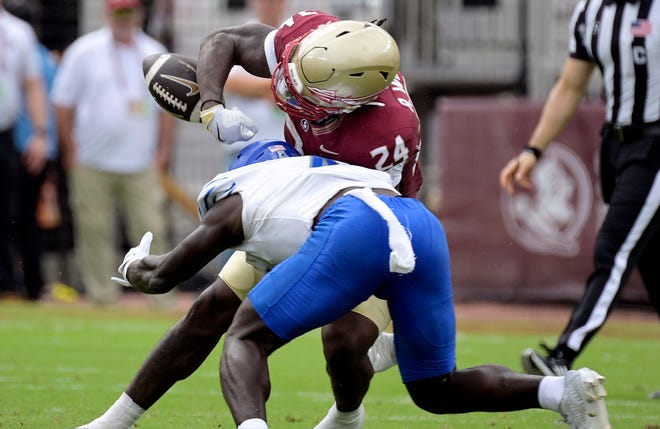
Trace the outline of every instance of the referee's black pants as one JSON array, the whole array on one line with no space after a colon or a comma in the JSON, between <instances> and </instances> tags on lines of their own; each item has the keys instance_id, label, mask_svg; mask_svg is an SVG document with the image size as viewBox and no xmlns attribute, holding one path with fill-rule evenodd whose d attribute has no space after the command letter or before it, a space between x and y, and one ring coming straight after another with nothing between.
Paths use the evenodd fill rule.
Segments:
<instances>
[{"instance_id":1,"label":"referee's black pants","mask_svg":"<svg viewBox=\"0 0 660 429\"><path fill-rule=\"evenodd\" d=\"M573 311L570 321L559 339L556 350L562 352L570 364L600 329L611 311L616 298L629 279L633 268L638 268L652 304L660 316L660 135L627 142L619 142L615 136L605 131L601 148L601 182L604 201L610 205L596 240L594 255L594 269L587 282L585 293Z\"/></svg>"}]
</instances>

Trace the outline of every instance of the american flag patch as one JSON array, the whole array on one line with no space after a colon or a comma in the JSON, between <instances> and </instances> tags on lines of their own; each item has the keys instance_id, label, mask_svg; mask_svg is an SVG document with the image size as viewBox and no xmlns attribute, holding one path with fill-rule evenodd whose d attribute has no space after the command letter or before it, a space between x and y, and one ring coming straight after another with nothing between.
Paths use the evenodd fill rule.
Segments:
<instances>
[{"instance_id":1,"label":"american flag patch","mask_svg":"<svg viewBox=\"0 0 660 429\"><path fill-rule=\"evenodd\" d=\"M631 23L630 33L636 37L645 37L651 34L652 27L651 22L647 19L637 19Z\"/></svg>"}]
</instances>

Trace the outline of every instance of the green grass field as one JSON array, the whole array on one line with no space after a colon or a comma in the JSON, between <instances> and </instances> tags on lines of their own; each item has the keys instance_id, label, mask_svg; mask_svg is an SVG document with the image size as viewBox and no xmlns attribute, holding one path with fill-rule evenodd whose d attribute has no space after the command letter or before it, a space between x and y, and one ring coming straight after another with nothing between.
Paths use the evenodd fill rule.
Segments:
<instances>
[{"instance_id":1,"label":"green grass field","mask_svg":"<svg viewBox=\"0 0 660 429\"><path fill-rule=\"evenodd\" d=\"M145 310L101 310L78 305L0 303L0 428L72 428L99 415L120 395L152 347L178 317ZM660 327L656 320L611 320L577 364L590 366L607 376L608 404L613 428L660 429L660 399L648 399L649 392L660 390ZM274 428L312 428L333 402L322 358L318 330L295 341L273 355L270 365L273 389L268 408L270 425ZM537 410L509 413L479 413L449 416L435 416L419 410L411 403L395 369L376 375L366 400L367 428L389 429L508 428L555 428L559 416L551 411ZM217 374L219 347L193 376L177 385L139 421L139 429L234 428L227 408L221 397ZM499 363L519 370L518 355L522 349L536 344L545 335L550 342L557 331L535 330L535 321L480 324L462 320L459 311L458 365L468 367L483 363ZM565 320L561 317L556 326L560 326Z\"/></svg>"}]
</instances>

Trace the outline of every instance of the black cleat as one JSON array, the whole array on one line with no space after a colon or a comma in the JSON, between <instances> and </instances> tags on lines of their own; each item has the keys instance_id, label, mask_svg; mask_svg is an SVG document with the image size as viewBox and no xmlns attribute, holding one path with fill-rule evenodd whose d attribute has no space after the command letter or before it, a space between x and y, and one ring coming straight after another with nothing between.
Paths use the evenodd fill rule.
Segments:
<instances>
[{"instance_id":1,"label":"black cleat","mask_svg":"<svg viewBox=\"0 0 660 429\"><path fill-rule=\"evenodd\" d=\"M556 352L550 349L546 346L542 344L542 347L546 350L547 356L543 356L531 348L524 351L521 356L521 363L523 368L526 373L535 375L556 376L562 376L566 374L570 368L570 365L566 359L561 356L561 352Z\"/></svg>"}]
</instances>

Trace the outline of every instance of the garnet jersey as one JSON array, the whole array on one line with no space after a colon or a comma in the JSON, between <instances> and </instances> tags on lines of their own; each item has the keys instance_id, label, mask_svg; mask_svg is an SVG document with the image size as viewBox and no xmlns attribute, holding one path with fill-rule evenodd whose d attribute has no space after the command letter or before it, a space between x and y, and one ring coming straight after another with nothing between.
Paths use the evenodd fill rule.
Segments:
<instances>
[{"instance_id":1,"label":"garnet jersey","mask_svg":"<svg viewBox=\"0 0 660 429\"><path fill-rule=\"evenodd\" d=\"M309 155L316 155L378 170L387 171L391 176L393 183L404 196L416 197L421 186L423 178L419 163L420 145L420 121L406 88L404 76L399 72L392 84L373 101L351 113L335 116L316 124L301 116L290 114L286 120L285 139L303 153ZM301 37L321 25L336 21L337 17L318 11L302 11L286 20L279 29L272 32L265 41L265 48L270 70L273 72L287 44Z\"/></svg>"}]
</instances>

